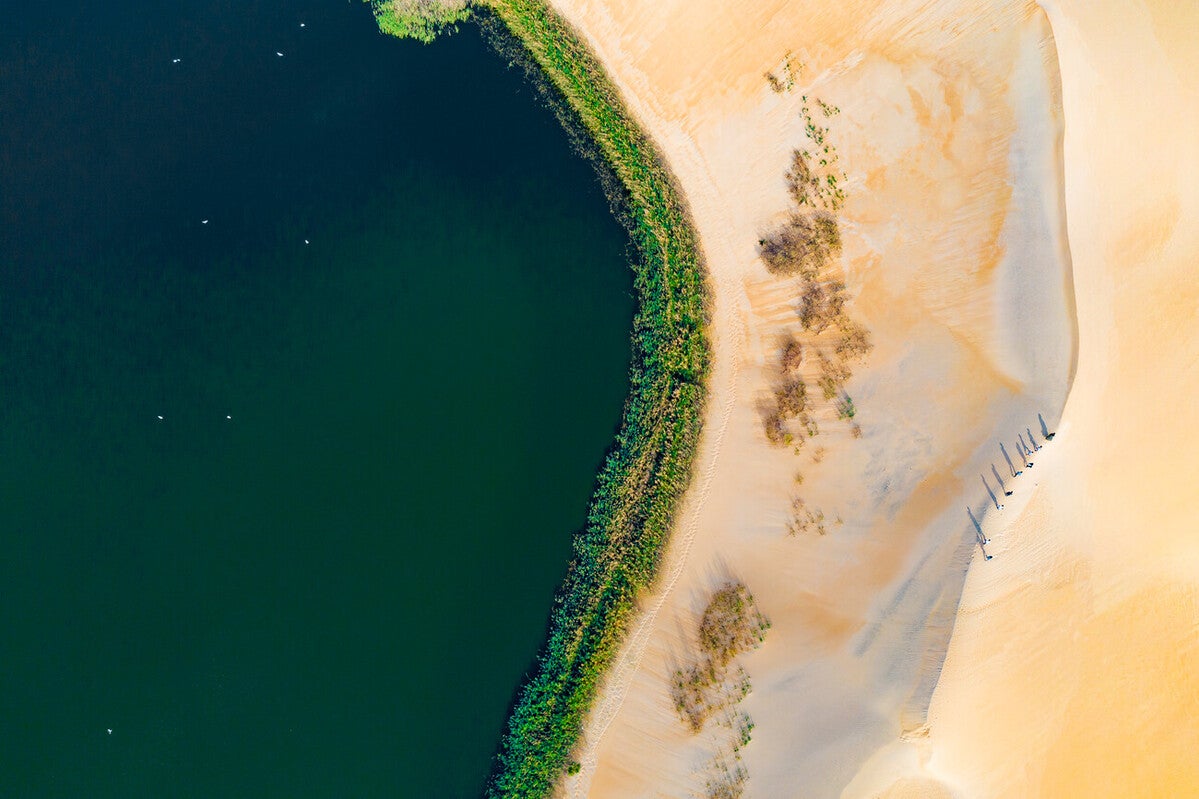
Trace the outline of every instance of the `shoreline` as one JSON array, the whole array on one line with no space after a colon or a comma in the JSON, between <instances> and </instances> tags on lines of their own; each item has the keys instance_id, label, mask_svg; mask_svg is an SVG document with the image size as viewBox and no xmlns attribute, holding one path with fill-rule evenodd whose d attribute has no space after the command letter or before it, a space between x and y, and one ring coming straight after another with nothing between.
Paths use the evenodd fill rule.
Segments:
<instances>
[{"instance_id":1,"label":"shoreline","mask_svg":"<svg viewBox=\"0 0 1199 799\"><path fill-rule=\"evenodd\" d=\"M707 272L687 201L654 141L641 129L596 57L561 15L542 0L475 0L482 32L496 49L521 65L584 158L593 162L613 213L626 229L638 255L631 263L637 300L632 330L630 385L618 433L598 475L586 526L573 537L573 554L564 583L556 593L535 670L520 687L497 752L487 788L487 796L549 796L580 765L572 760L596 695L623 640L643 592L657 581L659 561L674 529L678 507L693 477L693 462L702 429L711 356L707 330L712 311ZM440 32L466 17L460 10L398 13L380 0L370 0L383 33L428 43Z\"/></svg>"},{"instance_id":2,"label":"shoreline","mask_svg":"<svg viewBox=\"0 0 1199 799\"><path fill-rule=\"evenodd\" d=\"M617 440L599 476L586 530L575 537L575 552L566 581L555 600L548 638L535 673L523 686L499 749L488 795L549 796L571 769L571 760L596 693L636 611L638 595L657 580L657 566L675 523L677 506L692 478L692 462L700 435L710 357L706 331L710 308L706 271L685 200L655 146L624 108L622 99L599 63L561 17L539 0L487 0L479 4L515 38L577 122L624 190L620 210L640 257L632 264L638 296L629 395Z\"/></svg>"}]
</instances>

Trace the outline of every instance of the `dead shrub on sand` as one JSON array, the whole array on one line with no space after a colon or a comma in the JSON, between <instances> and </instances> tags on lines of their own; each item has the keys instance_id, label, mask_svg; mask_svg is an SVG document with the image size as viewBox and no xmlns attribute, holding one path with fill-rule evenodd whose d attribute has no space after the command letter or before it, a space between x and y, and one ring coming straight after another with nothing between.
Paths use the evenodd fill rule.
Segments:
<instances>
[{"instance_id":1,"label":"dead shrub on sand","mask_svg":"<svg viewBox=\"0 0 1199 799\"><path fill-rule=\"evenodd\" d=\"M799 150L794 150L792 154L792 163L785 176L788 192L797 206L816 205L812 200L814 194L819 188L819 177L814 175L804 154Z\"/></svg>"},{"instance_id":2,"label":"dead shrub on sand","mask_svg":"<svg viewBox=\"0 0 1199 799\"><path fill-rule=\"evenodd\" d=\"M839 326L841 334L835 346L835 353L844 360L863 360L873 346L869 339L869 334L863 326L849 319L844 319Z\"/></svg>"},{"instance_id":3,"label":"dead shrub on sand","mask_svg":"<svg viewBox=\"0 0 1199 799\"><path fill-rule=\"evenodd\" d=\"M780 413L776 411L770 411L764 414L763 420L764 430L767 440L772 444L778 446L789 444L793 440L793 436L788 430L785 421Z\"/></svg>"},{"instance_id":4,"label":"dead shrub on sand","mask_svg":"<svg viewBox=\"0 0 1199 799\"><path fill-rule=\"evenodd\" d=\"M783 348L781 359L781 365L782 371L786 374L792 374L798 371L802 365L803 357L803 345L797 340L793 338L787 340Z\"/></svg>"},{"instance_id":5,"label":"dead shrub on sand","mask_svg":"<svg viewBox=\"0 0 1199 799\"><path fill-rule=\"evenodd\" d=\"M789 536L797 536L802 533L815 532L823 537L827 532L824 513L820 508L809 509L802 498L797 497L792 500L792 515L787 524L787 531Z\"/></svg>"},{"instance_id":6,"label":"dead shrub on sand","mask_svg":"<svg viewBox=\"0 0 1199 799\"><path fill-rule=\"evenodd\" d=\"M836 401L853 373L849 363L862 360L872 347L865 327L848 317L846 307L849 296L845 281L834 270L843 247L840 227L834 212L841 208L845 197L839 183L847 176L833 172L837 156L827 137L830 129L815 122L805 94L802 114L806 134L815 151L794 149L785 177L786 188L794 204L785 222L761 237L758 252L770 274L798 279L799 299L797 313L801 334L785 339L777 366L772 401L761 409L766 439L774 446L795 445L796 450L819 432L815 414L822 409L850 423L854 439L862 436L851 400ZM825 403L814 408L806 386L814 380ZM816 98L815 103L827 119L840 110ZM817 357L816 375L803 375L805 360L810 364L813 351Z\"/></svg>"},{"instance_id":7,"label":"dead shrub on sand","mask_svg":"<svg viewBox=\"0 0 1199 799\"><path fill-rule=\"evenodd\" d=\"M784 418L794 418L805 410L807 401L806 392L806 385L802 379L791 378L775 389L774 396L778 414Z\"/></svg>"},{"instance_id":8,"label":"dead shrub on sand","mask_svg":"<svg viewBox=\"0 0 1199 799\"><path fill-rule=\"evenodd\" d=\"M748 773L742 764L736 763L729 765L722 759L718 764L719 773L707 781L706 787L706 799L740 799L744 795L745 785L748 778Z\"/></svg>"},{"instance_id":9,"label":"dead shrub on sand","mask_svg":"<svg viewBox=\"0 0 1199 799\"><path fill-rule=\"evenodd\" d=\"M799 275L808 280L815 280L822 269L840 253L842 245L839 229L834 217L824 210L807 213L792 213L787 221L759 241L759 253L771 274L786 276Z\"/></svg>"}]
</instances>

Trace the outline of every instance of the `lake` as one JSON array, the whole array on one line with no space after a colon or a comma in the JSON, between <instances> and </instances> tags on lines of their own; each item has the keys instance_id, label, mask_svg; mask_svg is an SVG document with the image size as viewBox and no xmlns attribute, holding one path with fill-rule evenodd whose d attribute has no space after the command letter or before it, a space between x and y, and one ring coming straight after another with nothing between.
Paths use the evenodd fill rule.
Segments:
<instances>
[{"instance_id":1,"label":"lake","mask_svg":"<svg viewBox=\"0 0 1199 799\"><path fill-rule=\"evenodd\" d=\"M469 797L481 794L509 705L541 642L549 609L625 397L633 300L625 234L612 217L594 174L530 86L469 27L428 47L380 36L364 3L195 0L167 4L28 4L10 12L0 30L0 772L0 795L18 797Z\"/></svg>"}]
</instances>

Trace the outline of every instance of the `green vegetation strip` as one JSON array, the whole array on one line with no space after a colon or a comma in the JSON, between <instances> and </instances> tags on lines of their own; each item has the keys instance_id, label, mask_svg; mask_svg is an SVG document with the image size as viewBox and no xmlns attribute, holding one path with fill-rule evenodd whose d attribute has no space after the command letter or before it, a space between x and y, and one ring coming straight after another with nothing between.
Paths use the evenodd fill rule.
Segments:
<instances>
[{"instance_id":1,"label":"green vegetation strip","mask_svg":"<svg viewBox=\"0 0 1199 799\"><path fill-rule=\"evenodd\" d=\"M701 427L710 352L705 330L710 312L705 273L686 203L653 144L628 113L617 89L594 56L567 22L541 0L478 0L477 7L490 14L516 38L585 131L622 187L625 220L641 256L634 267L639 306L634 320L631 388L619 433L601 471L585 528L575 537L573 559L553 605L547 641L513 711L500 746L487 795L494 797L549 797L565 772L579 769L571 759L602 678L613 661L635 610L635 598L654 578L682 496L690 480Z\"/></svg>"},{"instance_id":2,"label":"green vegetation strip","mask_svg":"<svg viewBox=\"0 0 1199 799\"><path fill-rule=\"evenodd\" d=\"M575 537L574 558L553 607L548 640L515 708L502 742L488 795L496 797L548 797L566 769L572 768L571 758L601 679L614 659L635 609L635 594L653 581L682 495L689 482L702 421L710 354L705 332L709 307L705 275L688 209L654 146L627 112L618 91L593 54L560 16L539 0L484 0L483 5L515 36L571 109L623 186L628 225L641 257L634 267L639 306L634 320L631 388L619 434L601 472L585 529Z\"/></svg>"}]
</instances>

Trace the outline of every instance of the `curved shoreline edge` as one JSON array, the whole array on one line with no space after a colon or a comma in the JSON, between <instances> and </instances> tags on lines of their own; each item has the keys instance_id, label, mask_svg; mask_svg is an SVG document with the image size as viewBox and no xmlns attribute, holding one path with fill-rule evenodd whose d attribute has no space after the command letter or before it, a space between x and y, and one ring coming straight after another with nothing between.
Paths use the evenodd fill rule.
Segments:
<instances>
[{"instance_id":1,"label":"curved shoreline edge","mask_svg":"<svg viewBox=\"0 0 1199 799\"><path fill-rule=\"evenodd\" d=\"M565 19L541 0L478 0L476 8L496 21L514 37L585 133L623 190L623 217L639 256L632 264L638 304L633 323L630 389L618 434L599 473L585 528L575 536L567 577L555 596L546 639L533 674L524 684L504 731L487 789L488 797L549 797L569 768L591 706L635 614L637 593L653 584L684 493L690 482L703 420L711 353L707 333L711 304L707 275L689 208L657 148L630 115L616 87L594 55Z\"/></svg>"},{"instance_id":2,"label":"curved shoreline edge","mask_svg":"<svg viewBox=\"0 0 1199 799\"><path fill-rule=\"evenodd\" d=\"M554 602L547 639L535 672L523 688L503 736L488 791L488 796L548 796L565 774L600 684L614 659L635 610L636 594L654 581L684 491L690 482L703 418L710 353L706 330L711 311L707 277L690 213L658 150L629 114L618 91L594 55L562 17L541 0L485 0L480 4L524 45L525 51L570 109L624 189L626 223L640 256L633 264L638 305L634 319L630 389L620 429L600 473L584 530L575 537L572 563Z\"/></svg>"}]
</instances>

